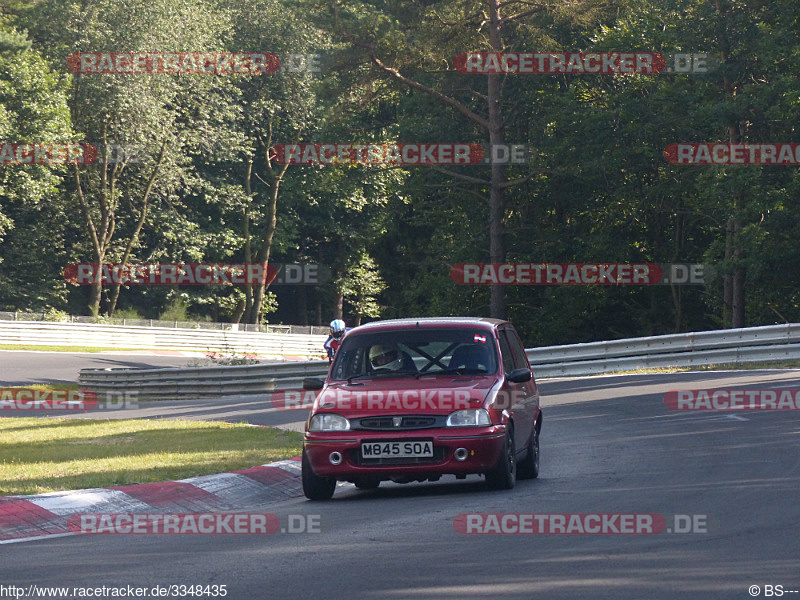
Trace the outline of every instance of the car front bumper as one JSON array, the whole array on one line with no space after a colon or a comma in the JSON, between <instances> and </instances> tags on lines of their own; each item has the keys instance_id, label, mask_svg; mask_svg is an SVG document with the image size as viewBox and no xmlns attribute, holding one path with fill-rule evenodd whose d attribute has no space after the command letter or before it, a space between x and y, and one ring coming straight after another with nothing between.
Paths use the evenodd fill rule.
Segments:
<instances>
[{"instance_id":1,"label":"car front bumper","mask_svg":"<svg viewBox=\"0 0 800 600\"><path fill-rule=\"evenodd\" d=\"M332 477L342 480L352 480L362 477L377 477L383 479L426 478L445 474L462 475L482 473L494 468L502 458L506 425L497 425L489 427L456 429L456 428L404 431L402 435L391 431L353 431L330 433L306 432L304 444L305 454L315 474L324 477ZM434 458L398 458L364 459L361 455L361 442L433 441ZM332 452L341 455L341 462L335 465L331 458ZM461 449L459 455L465 456L463 460L456 458L457 450Z\"/></svg>"}]
</instances>

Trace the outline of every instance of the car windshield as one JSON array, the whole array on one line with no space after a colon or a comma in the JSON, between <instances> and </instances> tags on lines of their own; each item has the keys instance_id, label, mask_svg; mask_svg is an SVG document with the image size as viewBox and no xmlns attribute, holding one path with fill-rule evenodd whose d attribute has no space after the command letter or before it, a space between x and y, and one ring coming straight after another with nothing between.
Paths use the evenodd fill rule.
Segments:
<instances>
[{"instance_id":1,"label":"car windshield","mask_svg":"<svg viewBox=\"0 0 800 600\"><path fill-rule=\"evenodd\" d=\"M347 336L337 352L331 371L331 378L335 380L347 380L389 377L418 377L432 375L478 375L496 373L498 366L496 344L491 331L485 329L457 327L413 328L365 333L354 333Z\"/></svg>"}]
</instances>

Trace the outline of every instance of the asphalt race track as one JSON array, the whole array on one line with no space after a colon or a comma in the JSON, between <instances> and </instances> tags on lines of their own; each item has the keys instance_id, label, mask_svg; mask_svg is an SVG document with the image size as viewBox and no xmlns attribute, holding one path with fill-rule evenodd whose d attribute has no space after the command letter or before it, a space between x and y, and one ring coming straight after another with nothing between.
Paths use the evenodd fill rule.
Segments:
<instances>
[{"instance_id":1,"label":"asphalt race track","mask_svg":"<svg viewBox=\"0 0 800 600\"><path fill-rule=\"evenodd\" d=\"M10 351L0 351L0 386L21 386L35 384L43 384L76 383L81 369L124 368L151 368L185 366L191 359L184 356L164 356L151 354L104 352L94 353L74 352Z\"/></svg>"},{"instance_id":2,"label":"asphalt race track","mask_svg":"<svg viewBox=\"0 0 800 600\"><path fill-rule=\"evenodd\" d=\"M274 512L285 530L302 517L318 516L320 532L264 535L84 535L0 545L0 582L21 586L111 586L226 585L228 599L314 598L439 599L501 598L598 599L751 598L750 586L759 586L756 597L797 596L788 590L800 590L800 501L800 416L797 411L670 412L662 399L667 390L724 388L767 389L800 388L797 371L747 371L741 372L659 374L544 381L540 384L544 410L541 474L537 481L520 481L512 491L490 492L476 476L461 482L447 476L437 483L382 486L366 493L349 486L338 489L332 501L319 503L299 498L278 503L236 507L236 512ZM668 529L677 523L672 515L689 515L705 524L692 533L612 534L463 535L454 529L454 518L461 513L655 513L665 516ZM235 403L163 403L138 410L169 416L247 420L265 425L302 421L305 415L274 411L264 398Z\"/></svg>"}]
</instances>

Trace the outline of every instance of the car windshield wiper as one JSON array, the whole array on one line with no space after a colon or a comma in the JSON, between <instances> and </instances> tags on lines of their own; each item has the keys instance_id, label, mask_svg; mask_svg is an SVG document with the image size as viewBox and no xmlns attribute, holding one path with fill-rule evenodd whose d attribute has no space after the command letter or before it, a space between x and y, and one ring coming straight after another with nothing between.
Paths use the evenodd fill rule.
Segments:
<instances>
[{"instance_id":1,"label":"car windshield wiper","mask_svg":"<svg viewBox=\"0 0 800 600\"><path fill-rule=\"evenodd\" d=\"M422 372L417 374L417 379L426 376L437 375L435 376L444 375L463 375L484 374L488 372L484 369L468 369L464 367L460 367L458 368L446 369L435 371ZM473 371L477 373L472 373Z\"/></svg>"},{"instance_id":2,"label":"car windshield wiper","mask_svg":"<svg viewBox=\"0 0 800 600\"><path fill-rule=\"evenodd\" d=\"M359 375L355 375L347 378L348 383L352 383L354 380L375 378L390 377L415 376L419 374L415 371L407 370L399 370L397 371L384 371L364 373Z\"/></svg>"}]
</instances>

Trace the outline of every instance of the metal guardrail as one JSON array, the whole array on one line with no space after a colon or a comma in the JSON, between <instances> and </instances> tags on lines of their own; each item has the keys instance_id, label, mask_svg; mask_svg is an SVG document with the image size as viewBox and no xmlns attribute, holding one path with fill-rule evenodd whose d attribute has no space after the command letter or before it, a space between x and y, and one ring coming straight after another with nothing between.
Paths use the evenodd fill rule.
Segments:
<instances>
[{"instance_id":1,"label":"metal guardrail","mask_svg":"<svg viewBox=\"0 0 800 600\"><path fill-rule=\"evenodd\" d=\"M81 369L79 380L82 386L93 390L99 395L111 392L135 392L140 399L175 399L213 397L247 394L265 394L282 389L300 389L304 377L325 377L330 366L327 360L218 367L200 367L145 369L103 369L99 370Z\"/></svg>"},{"instance_id":2,"label":"metal guardrail","mask_svg":"<svg viewBox=\"0 0 800 600\"><path fill-rule=\"evenodd\" d=\"M549 377L583 375L650 368L687 367L717 364L738 364L800 359L800 324L784 324L778 325L625 339L610 341L527 349L526 353L537 375Z\"/></svg>"},{"instance_id":3,"label":"metal guardrail","mask_svg":"<svg viewBox=\"0 0 800 600\"><path fill-rule=\"evenodd\" d=\"M311 335L328 335L328 326L302 326L298 325L234 323L195 321L184 321L145 319L117 318L67 315L60 313L45 312L33 313L0 311L0 321L27 322L78 323L89 324L112 325L182 329L197 329L223 331L228 330L267 333L277 333Z\"/></svg>"},{"instance_id":4,"label":"metal guardrail","mask_svg":"<svg viewBox=\"0 0 800 600\"><path fill-rule=\"evenodd\" d=\"M681 367L717 364L737 364L800 359L800 324L783 325L627 339L605 342L536 348L525 350L538 378L583 375L650 368ZM304 377L326 375L329 366L326 360L277 364L265 364L223 367L198 367L155 369L127 369L81 370L80 383L100 393L125 390L138 392L140 398L173 399L195 397L208 397L271 392L276 390L300 388Z\"/></svg>"},{"instance_id":5,"label":"metal guardrail","mask_svg":"<svg viewBox=\"0 0 800 600\"><path fill-rule=\"evenodd\" d=\"M317 357L323 353L322 346L327 336L272 333L159 328L153 327L112 326L99 324L80 324L41 322L18 322L0 321L0 343L9 344L104 347L111 348L163 350L264 355L279 358L287 356L300 357Z\"/></svg>"}]
</instances>

